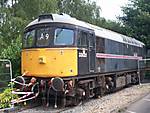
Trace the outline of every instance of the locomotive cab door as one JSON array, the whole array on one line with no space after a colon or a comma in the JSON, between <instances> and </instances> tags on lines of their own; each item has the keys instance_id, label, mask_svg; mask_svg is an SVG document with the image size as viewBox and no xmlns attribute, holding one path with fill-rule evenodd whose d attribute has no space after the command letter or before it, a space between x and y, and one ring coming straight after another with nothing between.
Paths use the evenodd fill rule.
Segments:
<instances>
[{"instance_id":1,"label":"locomotive cab door","mask_svg":"<svg viewBox=\"0 0 150 113\"><path fill-rule=\"evenodd\" d=\"M95 53L96 55L95 50L95 36L94 32L88 30L84 30L82 29L78 31L77 46L78 44L78 74L80 75L84 75L95 72L95 63L96 65L95 60L96 62L95 58L96 60L95 55L96 57Z\"/></svg>"},{"instance_id":2,"label":"locomotive cab door","mask_svg":"<svg viewBox=\"0 0 150 113\"><path fill-rule=\"evenodd\" d=\"M95 37L94 33L89 33L88 40L88 51L89 55L88 53L89 57L88 55L89 59L89 72L95 72L95 58L96 60L95 56L96 58L95 45Z\"/></svg>"}]
</instances>

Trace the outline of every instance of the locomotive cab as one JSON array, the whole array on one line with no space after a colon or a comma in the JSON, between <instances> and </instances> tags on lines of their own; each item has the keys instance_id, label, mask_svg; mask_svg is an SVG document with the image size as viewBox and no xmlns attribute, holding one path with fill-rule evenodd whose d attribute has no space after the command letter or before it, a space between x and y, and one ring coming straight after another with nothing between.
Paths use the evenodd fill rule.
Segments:
<instances>
[{"instance_id":1,"label":"locomotive cab","mask_svg":"<svg viewBox=\"0 0 150 113\"><path fill-rule=\"evenodd\" d=\"M75 29L68 27L63 27L65 26L59 24L51 26L51 23L50 26L41 25L37 25L32 28L29 27L27 31L25 32L25 36L23 40L22 62L22 73L26 73L26 76L46 77L51 77L58 76L56 77L62 76L60 77L68 76L72 75L73 76L77 75L77 49L75 46L75 39L76 35L75 33Z\"/></svg>"},{"instance_id":2,"label":"locomotive cab","mask_svg":"<svg viewBox=\"0 0 150 113\"><path fill-rule=\"evenodd\" d=\"M89 29L69 24L58 22L54 19L55 17L56 16L48 15L42 15L35 21L34 21L27 26L25 30L25 34L23 40L22 61L22 74L25 74L25 76L46 77L44 78L55 77L67 77L80 75L93 72L95 71L95 36L94 31Z\"/></svg>"}]
</instances>

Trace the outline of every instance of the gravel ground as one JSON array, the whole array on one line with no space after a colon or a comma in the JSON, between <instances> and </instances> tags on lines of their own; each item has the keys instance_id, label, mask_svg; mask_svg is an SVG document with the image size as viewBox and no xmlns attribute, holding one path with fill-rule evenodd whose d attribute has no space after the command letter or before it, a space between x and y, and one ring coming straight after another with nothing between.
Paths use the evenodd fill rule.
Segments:
<instances>
[{"instance_id":1,"label":"gravel ground","mask_svg":"<svg viewBox=\"0 0 150 113\"><path fill-rule=\"evenodd\" d=\"M71 108L67 108L67 110L63 111L62 110L63 109L57 109L57 110L49 108L47 109L41 107L30 109L20 112L21 113L54 113L60 113L61 110L61 112L62 113L116 113L121 112L122 108L123 108L134 102L150 92L150 83L145 83L141 85L137 85L127 88L124 89L115 93L110 94L103 97L99 99L92 99L89 101L85 103L75 107Z\"/></svg>"}]
</instances>

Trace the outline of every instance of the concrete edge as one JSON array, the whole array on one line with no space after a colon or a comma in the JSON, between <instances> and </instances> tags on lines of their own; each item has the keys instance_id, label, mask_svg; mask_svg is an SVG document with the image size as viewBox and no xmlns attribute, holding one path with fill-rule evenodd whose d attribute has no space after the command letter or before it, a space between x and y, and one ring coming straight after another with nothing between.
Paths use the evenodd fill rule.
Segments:
<instances>
[{"instance_id":1,"label":"concrete edge","mask_svg":"<svg viewBox=\"0 0 150 113\"><path fill-rule=\"evenodd\" d=\"M113 110L116 112L110 112L113 113L124 113L128 107L129 106L135 103L145 97L150 93L150 91L148 92L145 94L144 94L130 103L128 103L122 107L118 109Z\"/></svg>"}]
</instances>

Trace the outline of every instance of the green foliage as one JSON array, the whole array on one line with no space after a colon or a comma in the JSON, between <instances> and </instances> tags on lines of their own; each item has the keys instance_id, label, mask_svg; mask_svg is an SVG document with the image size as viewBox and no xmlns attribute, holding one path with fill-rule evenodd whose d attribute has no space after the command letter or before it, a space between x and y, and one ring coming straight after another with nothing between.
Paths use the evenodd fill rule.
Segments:
<instances>
[{"instance_id":1,"label":"green foliage","mask_svg":"<svg viewBox=\"0 0 150 113\"><path fill-rule=\"evenodd\" d=\"M122 8L123 12L124 12L124 16L122 17L120 17L121 22L122 21L126 28L126 34L127 34L138 39L142 41L149 47L150 47L150 31L149 33L150 25L150 4L149 0L130 0L131 2L131 3L127 5L128 6Z\"/></svg>"},{"instance_id":2,"label":"green foliage","mask_svg":"<svg viewBox=\"0 0 150 113\"><path fill-rule=\"evenodd\" d=\"M96 4L96 2L91 2L90 0L86 1L88 0L58 0L58 5L60 14L61 13L65 13L77 18L78 19L91 23L96 24L96 19L99 19L100 17L100 6L99 8Z\"/></svg>"},{"instance_id":3,"label":"green foliage","mask_svg":"<svg viewBox=\"0 0 150 113\"><path fill-rule=\"evenodd\" d=\"M22 34L24 28L23 27L25 22L22 21L21 18L15 17L7 17L10 18L9 20L4 23L3 24L1 28L0 26L1 34L0 39L2 43L0 43L0 47L2 48L6 48L8 45L9 44L13 41L15 41L20 34Z\"/></svg>"},{"instance_id":4,"label":"green foliage","mask_svg":"<svg viewBox=\"0 0 150 113\"><path fill-rule=\"evenodd\" d=\"M5 89L3 93L0 94L0 109L4 108L11 107L11 100L13 99L17 99L18 98L17 95L15 95L11 93L12 89L10 88L6 88L8 89Z\"/></svg>"},{"instance_id":5,"label":"green foliage","mask_svg":"<svg viewBox=\"0 0 150 113\"><path fill-rule=\"evenodd\" d=\"M13 67L13 71L14 69L13 73L14 77L17 77L15 76L20 75L20 61L21 57L20 59L21 54L20 56L21 48L21 40L20 42L21 37L21 36L17 38L16 41L12 41L10 44L10 45L3 49L2 54L1 52L0 58L5 59L10 59L13 65L12 64Z\"/></svg>"},{"instance_id":6,"label":"green foliage","mask_svg":"<svg viewBox=\"0 0 150 113\"><path fill-rule=\"evenodd\" d=\"M105 18L101 18L97 20L96 25L110 30L123 34L127 33L125 32L126 30L127 29L123 26L122 25L120 22L117 22L109 20L105 20Z\"/></svg>"},{"instance_id":7,"label":"green foliage","mask_svg":"<svg viewBox=\"0 0 150 113\"><path fill-rule=\"evenodd\" d=\"M18 4L17 2L14 6L14 10L15 16L23 18L25 20L29 21L29 22L39 16L40 14L45 13L56 13L58 9L57 4L57 0L18 0Z\"/></svg>"}]
</instances>

